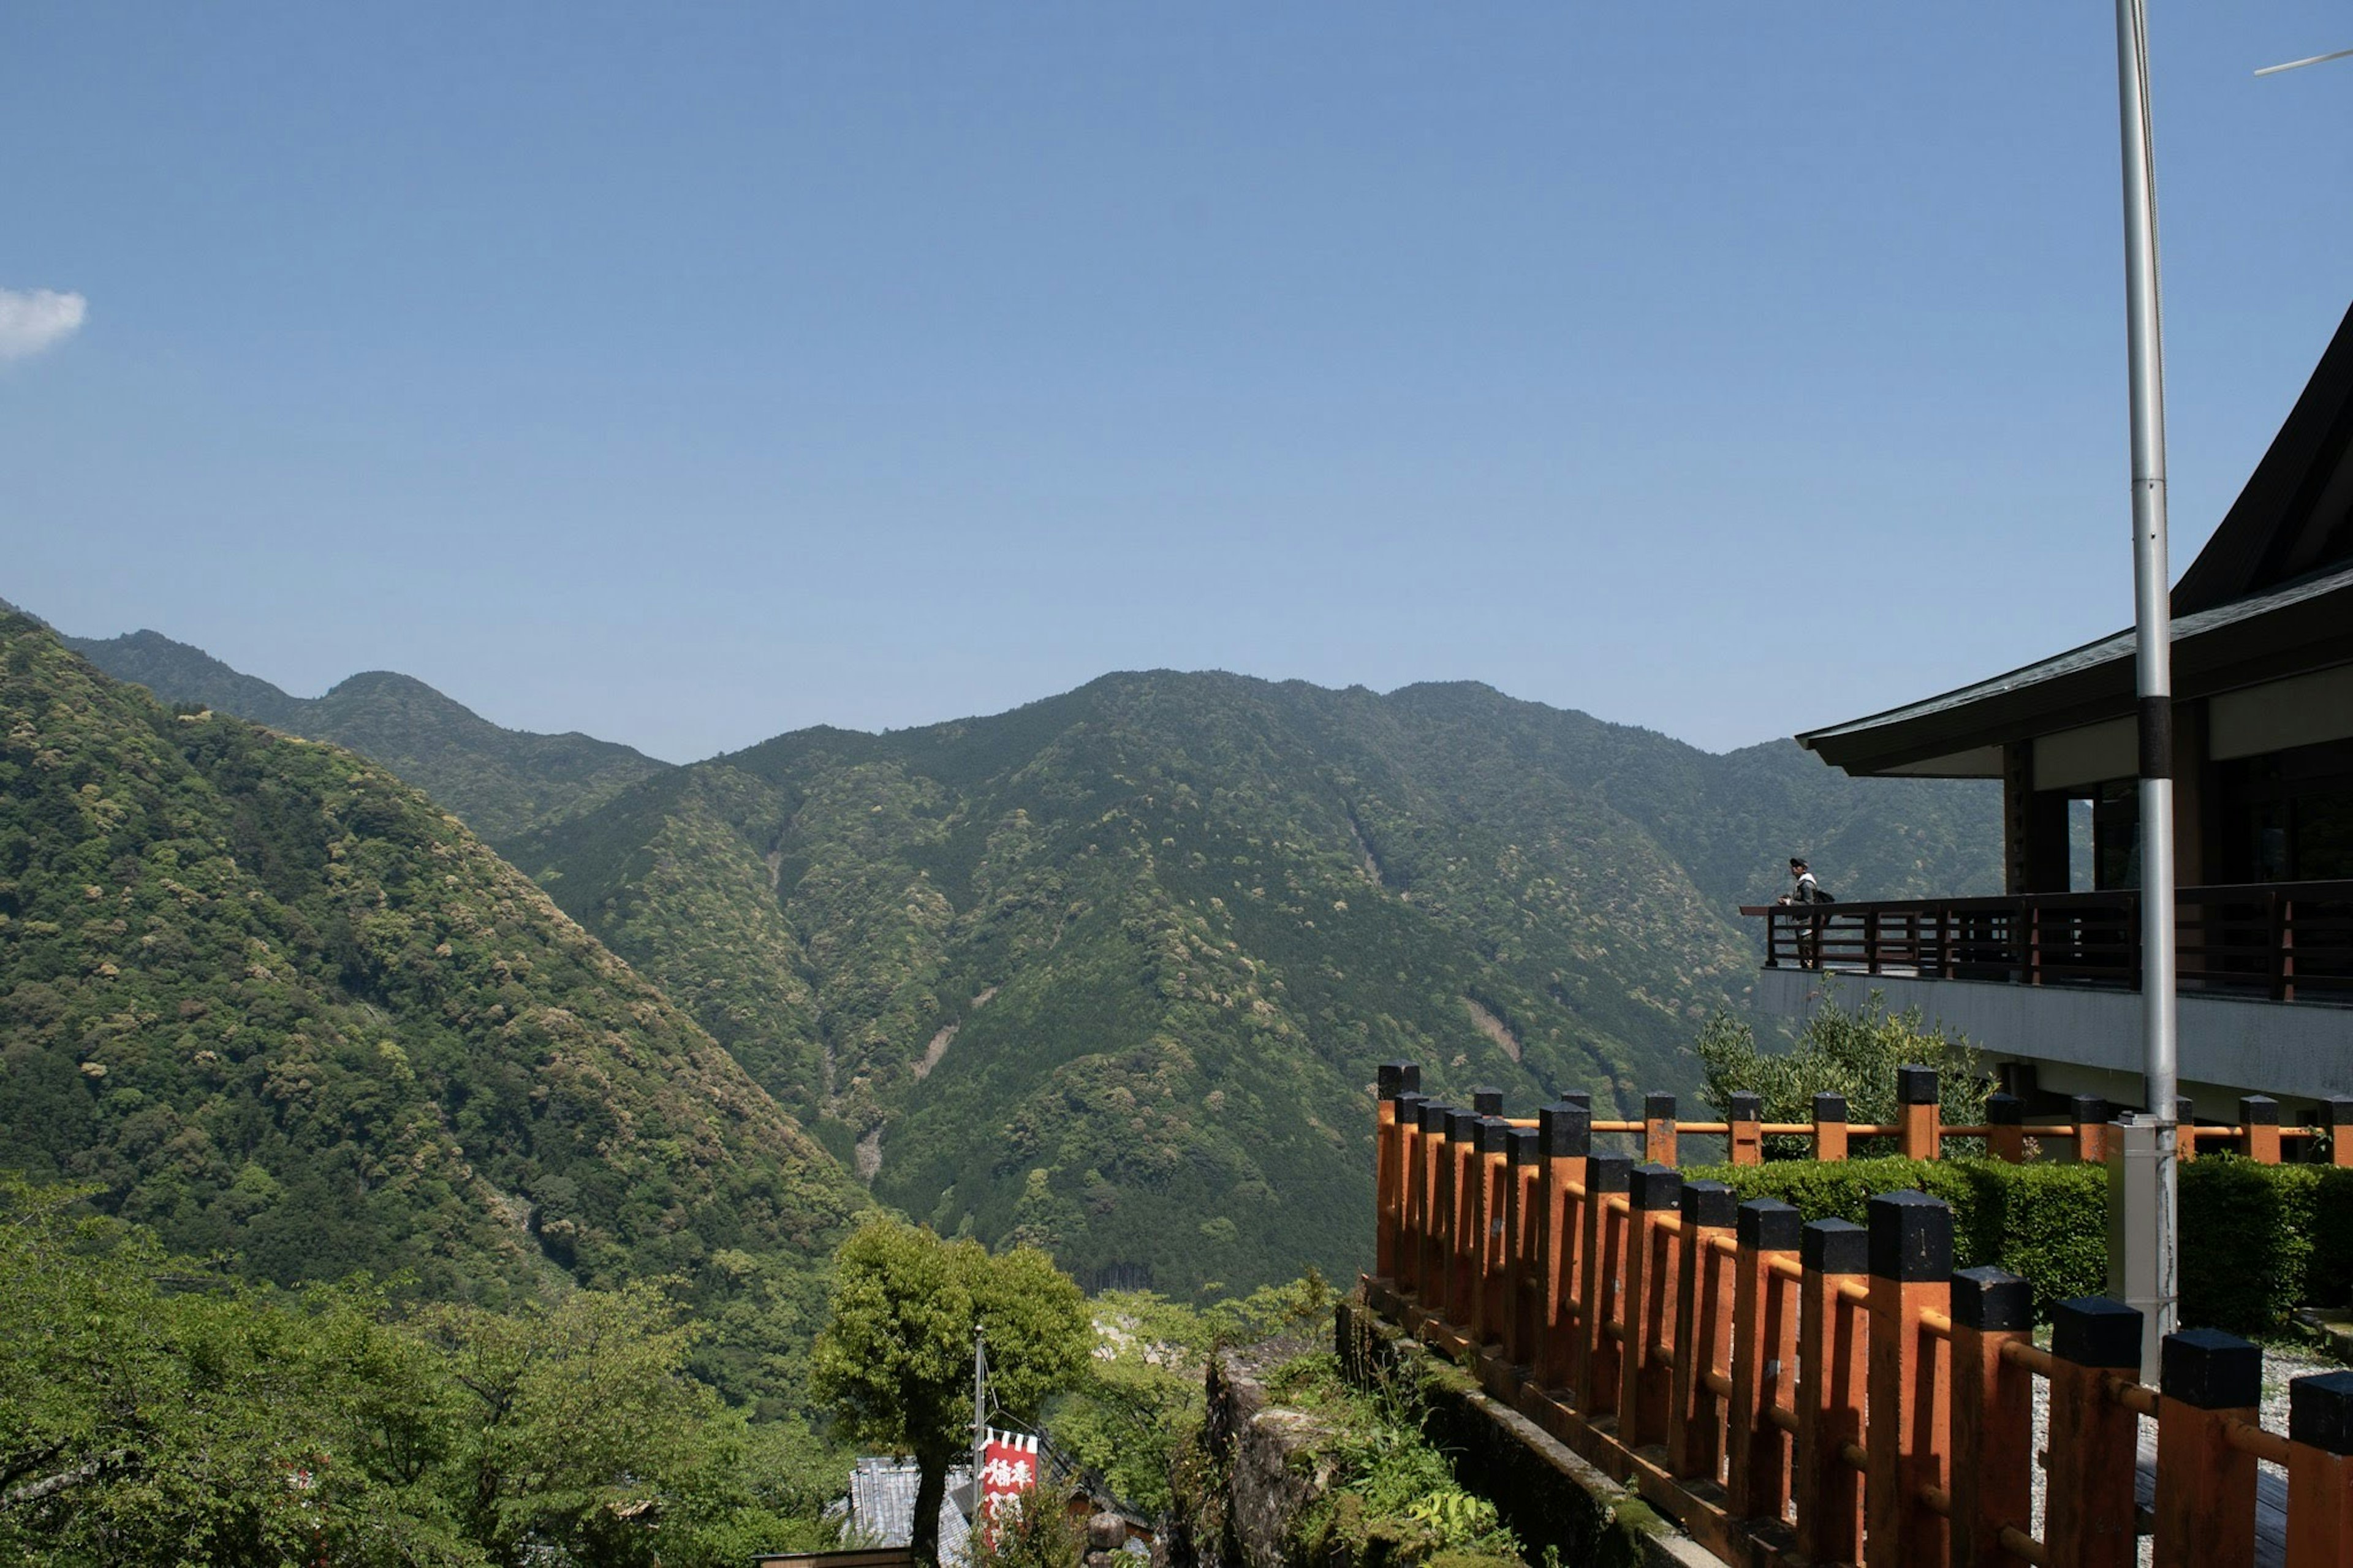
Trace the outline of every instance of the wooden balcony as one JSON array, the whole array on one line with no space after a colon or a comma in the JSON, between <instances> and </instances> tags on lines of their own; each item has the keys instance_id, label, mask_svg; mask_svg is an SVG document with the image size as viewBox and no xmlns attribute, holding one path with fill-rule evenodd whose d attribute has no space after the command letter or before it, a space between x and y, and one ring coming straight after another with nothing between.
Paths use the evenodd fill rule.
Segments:
<instances>
[{"instance_id":1,"label":"wooden balcony","mask_svg":"<svg viewBox=\"0 0 2353 1568\"><path fill-rule=\"evenodd\" d=\"M1766 923L1766 966L1920 980L1955 980L2137 991L2142 973L2138 894L2110 891L1938 900L1742 907L1741 912ZM2177 892L2177 964L2181 992L2277 1001L2353 1005L2353 880L2184 888Z\"/></svg>"}]
</instances>

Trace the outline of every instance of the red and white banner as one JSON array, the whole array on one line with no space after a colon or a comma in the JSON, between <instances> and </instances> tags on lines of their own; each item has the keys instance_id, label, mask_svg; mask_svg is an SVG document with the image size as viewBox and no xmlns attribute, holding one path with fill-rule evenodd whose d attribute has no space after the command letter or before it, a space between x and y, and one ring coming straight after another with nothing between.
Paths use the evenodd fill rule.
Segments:
<instances>
[{"instance_id":1,"label":"red and white banner","mask_svg":"<svg viewBox=\"0 0 2353 1568\"><path fill-rule=\"evenodd\" d=\"M1039 1441L1036 1436L1004 1432L987 1428L980 1476L981 1512L984 1522L993 1523L998 1509L1013 1497L1030 1489L1039 1479Z\"/></svg>"}]
</instances>

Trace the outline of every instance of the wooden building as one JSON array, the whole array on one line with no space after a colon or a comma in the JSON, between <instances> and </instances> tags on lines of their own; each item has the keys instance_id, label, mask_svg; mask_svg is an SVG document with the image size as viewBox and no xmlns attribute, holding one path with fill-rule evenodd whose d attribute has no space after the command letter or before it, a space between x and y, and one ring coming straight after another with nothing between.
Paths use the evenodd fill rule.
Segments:
<instances>
[{"instance_id":1,"label":"wooden building","mask_svg":"<svg viewBox=\"0 0 2353 1568\"><path fill-rule=\"evenodd\" d=\"M2173 750L2185 1078L2203 1086L2318 1095L2353 1093L2353 311L2348 311L2300 397L2228 514L2173 590ZM1823 933L1822 967L1862 972L2019 1060L2085 1070L2062 1075L2134 1101L2138 1009L2061 1000L2078 993L2126 993L2137 986L2137 716L2130 629L1964 688L1797 737L1827 762L1854 775L2000 779L2003 789L2007 898L1835 907ZM1943 980L2056 994L2052 1001L1988 1003L1929 990ZM2091 1028L2093 1015L2129 1021L2133 1049L2116 1048L2116 1027L2092 1027L2098 1047L2058 1043L2060 1030ZM1775 930L1774 970L1797 963L1796 931ZM2070 852L2081 802L2089 804L2091 854ZM1787 976L1767 983L1768 1002L1802 1006Z\"/></svg>"}]
</instances>

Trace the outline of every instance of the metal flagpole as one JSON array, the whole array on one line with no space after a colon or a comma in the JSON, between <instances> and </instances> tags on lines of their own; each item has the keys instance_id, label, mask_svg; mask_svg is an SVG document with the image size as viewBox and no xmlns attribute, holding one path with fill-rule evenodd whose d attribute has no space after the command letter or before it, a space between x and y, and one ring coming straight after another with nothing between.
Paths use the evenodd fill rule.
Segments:
<instances>
[{"instance_id":1,"label":"metal flagpole","mask_svg":"<svg viewBox=\"0 0 2353 1568\"><path fill-rule=\"evenodd\" d=\"M2169 572L2168 549L2161 319L2145 0L2116 0L2127 321L2139 745L2140 928L2147 1106L2154 1123L2154 1192L2145 1207L2149 1222L2123 1237L2126 1280L2149 1295L2155 1309L2145 1339L2145 1377L2156 1379L2155 1349L2177 1323L2179 1290L2176 1150L2178 1104L2173 762L2171 715Z\"/></svg>"}]
</instances>

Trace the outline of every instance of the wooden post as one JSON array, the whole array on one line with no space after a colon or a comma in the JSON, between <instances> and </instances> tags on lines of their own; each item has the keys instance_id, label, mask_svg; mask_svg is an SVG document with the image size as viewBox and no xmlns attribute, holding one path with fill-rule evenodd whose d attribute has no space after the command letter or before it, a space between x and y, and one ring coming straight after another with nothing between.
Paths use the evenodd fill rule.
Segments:
<instances>
[{"instance_id":1,"label":"wooden post","mask_svg":"<svg viewBox=\"0 0 2353 1568\"><path fill-rule=\"evenodd\" d=\"M1940 1156L1941 1136L1938 1075L1936 1069L1925 1066L1908 1065L1898 1068L1898 1097L1902 1129L1900 1152L1905 1158L1933 1161Z\"/></svg>"},{"instance_id":2,"label":"wooden post","mask_svg":"<svg viewBox=\"0 0 2353 1568\"><path fill-rule=\"evenodd\" d=\"M1813 1096L1813 1117L1815 1127L1815 1159L1822 1161L1843 1161L1847 1156L1848 1136L1848 1105L1844 1095L1824 1092Z\"/></svg>"},{"instance_id":3,"label":"wooden post","mask_svg":"<svg viewBox=\"0 0 2353 1568\"><path fill-rule=\"evenodd\" d=\"M2031 1534L2031 1482L2033 1468L2033 1373L2004 1361L2000 1347L2009 1342L2032 1343L2032 1292L2028 1281L1997 1268L1982 1267L1956 1273L1952 1279L1951 1563L1954 1568L2021 1568L2025 1562L2000 1541L2004 1525Z\"/></svg>"},{"instance_id":4,"label":"wooden post","mask_svg":"<svg viewBox=\"0 0 2353 1568\"><path fill-rule=\"evenodd\" d=\"M2187 1163L2196 1158L2197 1128L2192 1100L2184 1096L2177 1100L2176 1113L2177 1120L2176 1157L2178 1162Z\"/></svg>"},{"instance_id":5,"label":"wooden post","mask_svg":"<svg viewBox=\"0 0 2353 1568\"><path fill-rule=\"evenodd\" d=\"M1670 1370L1656 1352L1663 1345L1672 1345L1677 1253L1662 1221L1680 1209L1681 1174L1667 1166L1650 1163L1630 1172L1629 1194L1631 1224L1627 1242L1623 1302L1625 1326L1619 1405L1619 1440L1630 1450L1664 1438L1671 1393Z\"/></svg>"},{"instance_id":6,"label":"wooden post","mask_svg":"<svg viewBox=\"0 0 2353 1568\"><path fill-rule=\"evenodd\" d=\"M2263 1352L2251 1342L2212 1330L2193 1330L2167 1336L2162 1344L2157 1464L2154 1489L2154 1560L2156 1568L2253 1568L2258 1461L2228 1442L2229 1423L2259 1423Z\"/></svg>"},{"instance_id":7,"label":"wooden post","mask_svg":"<svg viewBox=\"0 0 2353 1568\"><path fill-rule=\"evenodd\" d=\"M1499 1340L1504 1286L1505 1199L1509 1180L1509 1126L1501 1117L1484 1114L1478 1119L1478 1137L1476 1227L1472 1253L1470 1312L1463 1323L1475 1343L1484 1345Z\"/></svg>"},{"instance_id":8,"label":"wooden post","mask_svg":"<svg viewBox=\"0 0 2353 1568\"><path fill-rule=\"evenodd\" d=\"M1397 1246L1402 1228L1402 1158L1397 1100L1399 1095L1419 1089L1419 1066L1403 1060L1380 1063L1377 1069L1376 1164L1377 1206L1376 1278L1393 1281L1398 1276Z\"/></svg>"},{"instance_id":9,"label":"wooden post","mask_svg":"<svg viewBox=\"0 0 2353 1568\"><path fill-rule=\"evenodd\" d=\"M1717 1369L1729 1370L1733 1272L1730 1258L1710 1244L1714 1238L1730 1238L1736 1220L1736 1194L1723 1183L1702 1181L1684 1184L1680 1199L1681 1228L1673 1338L1675 1349L1668 1431L1669 1466L1675 1475L1715 1481L1725 1449L1725 1400L1711 1385L1706 1373Z\"/></svg>"},{"instance_id":10,"label":"wooden post","mask_svg":"<svg viewBox=\"0 0 2353 1568\"><path fill-rule=\"evenodd\" d=\"M1994 1157L2010 1163L2021 1163L2024 1161L2023 1100L2015 1095L1997 1092L1987 1097L1986 1107L1989 1127L1989 1151Z\"/></svg>"},{"instance_id":11,"label":"wooden post","mask_svg":"<svg viewBox=\"0 0 2353 1568\"><path fill-rule=\"evenodd\" d=\"M2133 1568L2137 1558L2135 1486L2137 1447L2137 1416L2106 1393L2106 1377L2116 1371L2130 1376L2141 1363L2141 1313L2129 1306L2104 1298L2080 1298L2057 1304L2052 1320L2045 1542L2053 1568Z\"/></svg>"},{"instance_id":12,"label":"wooden post","mask_svg":"<svg viewBox=\"0 0 2353 1568\"><path fill-rule=\"evenodd\" d=\"M1505 1258L1504 1299L1500 1337L1507 1363L1523 1367L1533 1363L1535 1340L1531 1298L1538 1253L1539 1185L1542 1171L1539 1129L1514 1127L1507 1133L1508 1182L1505 1209Z\"/></svg>"},{"instance_id":13,"label":"wooden post","mask_svg":"<svg viewBox=\"0 0 2353 1568\"><path fill-rule=\"evenodd\" d=\"M2244 1152L2247 1157L2259 1163L2272 1165L2279 1164L2281 1150L2280 1111L2277 1100L2271 1096L2253 1095L2240 1100L2240 1120L2244 1129Z\"/></svg>"},{"instance_id":14,"label":"wooden post","mask_svg":"<svg viewBox=\"0 0 2353 1568\"><path fill-rule=\"evenodd\" d=\"M1905 1190L1876 1195L1869 1201L1868 1248L1870 1274L1865 1564L1874 1568L1941 1568L1947 1559L1947 1531L1943 1520L1923 1501L1923 1490L1947 1488L1950 1375L1940 1364L1939 1343L1923 1326L1922 1314L1949 1310L1953 1252L1953 1215L1945 1202L1915 1190Z\"/></svg>"},{"instance_id":15,"label":"wooden post","mask_svg":"<svg viewBox=\"0 0 2353 1568\"><path fill-rule=\"evenodd\" d=\"M1419 1092L1409 1091L1397 1098L1398 1185L1398 1214L1394 1282L1399 1291L1413 1291L1419 1284L1420 1259L1427 1218L1427 1196L1420 1110L1426 1100Z\"/></svg>"},{"instance_id":16,"label":"wooden post","mask_svg":"<svg viewBox=\"0 0 2353 1568\"><path fill-rule=\"evenodd\" d=\"M1800 1212L1785 1201L1765 1198L1740 1204L1736 1218L1730 1405L1727 1413L1726 1508L1732 1517L1780 1521L1789 1497L1788 1470L1791 1450L1788 1433L1771 1419L1776 1406L1795 1407L1798 1361L1796 1301L1772 1269L1776 1260L1794 1258L1799 1247Z\"/></svg>"},{"instance_id":17,"label":"wooden post","mask_svg":"<svg viewBox=\"0 0 2353 1568\"><path fill-rule=\"evenodd\" d=\"M2353 1372L2340 1371L2293 1380L2290 1385L2288 1487L2284 1568L2337 1568L2353 1561Z\"/></svg>"},{"instance_id":18,"label":"wooden post","mask_svg":"<svg viewBox=\"0 0 2353 1568\"><path fill-rule=\"evenodd\" d=\"M1762 1163L1761 1124L1763 1103L1761 1094L1739 1090L1730 1095L1727 1109L1729 1127L1729 1163L1736 1166L1755 1166Z\"/></svg>"},{"instance_id":19,"label":"wooden post","mask_svg":"<svg viewBox=\"0 0 2353 1568\"><path fill-rule=\"evenodd\" d=\"M2330 1143L2329 1161L2334 1167L2353 1167L2353 1097L2337 1096L2324 1100L2319 1108L2322 1124L2329 1133Z\"/></svg>"},{"instance_id":20,"label":"wooden post","mask_svg":"<svg viewBox=\"0 0 2353 1568\"><path fill-rule=\"evenodd\" d=\"M1672 1167L1677 1162L1676 1098L1671 1094L1652 1093L1645 1096L1644 1111L1644 1160L1648 1163Z\"/></svg>"},{"instance_id":21,"label":"wooden post","mask_svg":"<svg viewBox=\"0 0 2353 1568\"><path fill-rule=\"evenodd\" d=\"M1616 1411L1623 1342L1611 1337L1608 1328L1623 1315L1623 1276L1629 1217L1615 1211L1609 1199L1628 1194L1632 1161L1621 1155L1594 1155L1588 1161L1588 1198L1580 1222L1579 1291L1580 1319L1575 1342L1577 1365L1574 1368L1577 1408L1589 1420Z\"/></svg>"},{"instance_id":22,"label":"wooden post","mask_svg":"<svg viewBox=\"0 0 2353 1568\"><path fill-rule=\"evenodd\" d=\"M1841 1298L1839 1285L1867 1269L1867 1231L1843 1220L1819 1220L1804 1226L1800 1237L1801 1279L1799 1341L1799 1423L1793 1467L1798 1547L1801 1557L1820 1563L1853 1563L1861 1557L1862 1477L1845 1461L1843 1447L1861 1440L1868 1373L1867 1320Z\"/></svg>"},{"instance_id":23,"label":"wooden post","mask_svg":"<svg viewBox=\"0 0 2353 1568\"><path fill-rule=\"evenodd\" d=\"M1479 1203L1483 1184L1479 1160L1479 1112L1457 1109L1449 1117L1448 1151L1452 1167L1453 1211L1450 1221L1447 1289L1441 1315L1449 1323L1467 1331L1472 1327L1471 1311L1482 1231Z\"/></svg>"},{"instance_id":24,"label":"wooden post","mask_svg":"<svg viewBox=\"0 0 2353 1568\"><path fill-rule=\"evenodd\" d=\"M1445 1282L1446 1227L1451 1209L1451 1160L1446 1140L1452 1107L1427 1100L1420 1105L1420 1245L1415 1281L1416 1300L1423 1309L1443 1311Z\"/></svg>"},{"instance_id":25,"label":"wooden post","mask_svg":"<svg viewBox=\"0 0 2353 1568\"><path fill-rule=\"evenodd\" d=\"M2110 1108L2103 1097L2087 1094L2073 1096L2071 1100L2072 1114L2075 1130L2075 1160L2089 1164L2105 1164L2106 1157L2106 1139Z\"/></svg>"},{"instance_id":26,"label":"wooden post","mask_svg":"<svg viewBox=\"0 0 2353 1568\"><path fill-rule=\"evenodd\" d=\"M1590 1114L1588 1110L1563 1100L1540 1110L1538 1136L1543 1153L1543 1216L1538 1237L1535 1377L1539 1387L1551 1391L1570 1387L1573 1367L1572 1337L1576 1325L1572 1308L1578 1300L1578 1247L1585 1201L1571 1196L1569 1187L1587 1188L1590 1150Z\"/></svg>"}]
</instances>

